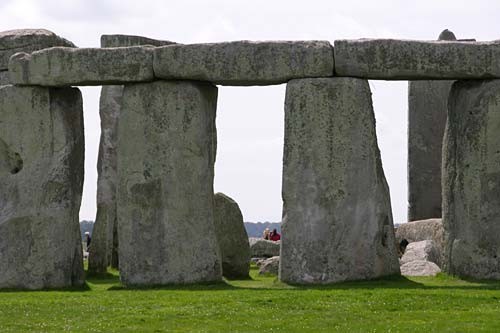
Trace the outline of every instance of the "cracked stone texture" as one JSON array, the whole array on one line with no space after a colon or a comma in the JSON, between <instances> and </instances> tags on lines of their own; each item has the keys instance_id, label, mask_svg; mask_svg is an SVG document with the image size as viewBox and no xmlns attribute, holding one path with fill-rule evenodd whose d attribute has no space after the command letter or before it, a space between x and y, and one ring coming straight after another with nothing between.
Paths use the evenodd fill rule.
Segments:
<instances>
[{"instance_id":1,"label":"cracked stone texture","mask_svg":"<svg viewBox=\"0 0 500 333\"><path fill-rule=\"evenodd\" d=\"M275 241L266 240L262 238L257 238L253 237L249 238L250 248L252 258L261 258L265 257L267 258L275 256L279 256L280 252L280 241L277 242Z\"/></svg>"},{"instance_id":2,"label":"cracked stone texture","mask_svg":"<svg viewBox=\"0 0 500 333\"><path fill-rule=\"evenodd\" d=\"M423 260L415 260L401 265L401 275L406 276L435 276L441 272L441 269L434 263L429 261Z\"/></svg>"},{"instance_id":3,"label":"cracked stone texture","mask_svg":"<svg viewBox=\"0 0 500 333\"><path fill-rule=\"evenodd\" d=\"M409 243L427 240L432 240L437 249L440 254L440 259L437 263L440 267L444 260L444 231L442 221L441 219L426 219L428 220L414 221L410 223L406 223L399 225L396 231L396 240L398 244L405 238Z\"/></svg>"},{"instance_id":4,"label":"cracked stone texture","mask_svg":"<svg viewBox=\"0 0 500 333\"><path fill-rule=\"evenodd\" d=\"M216 236L214 221L214 199L213 184L216 141L215 118L217 98L217 88L211 84L182 81L158 81L151 83L125 85L118 137L118 183L117 202L120 267L120 278L125 285L153 285L193 283L209 281L220 281L222 277L221 261Z\"/></svg>"},{"instance_id":5,"label":"cracked stone texture","mask_svg":"<svg viewBox=\"0 0 500 333\"><path fill-rule=\"evenodd\" d=\"M215 84L243 86L258 85L267 85L284 83L294 78L315 77L329 77L333 75L334 62L333 49L330 43L326 41L235 41L231 42L204 44L174 45L156 48L154 58L154 71L156 77L166 79L180 79L209 81Z\"/></svg>"},{"instance_id":6,"label":"cracked stone texture","mask_svg":"<svg viewBox=\"0 0 500 333\"><path fill-rule=\"evenodd\" d=\"M500 64L497 60L500 56L500 42L437 41L400 40L390 39L361 39L357 40L336 40L334 44L335 62L335 76L360 77L370 79L395 80L446 79L452 80L461 79L475 79L500 78Z\"/></svg>"},{"instance_id":7,"label":"cracked stone texture","mask_svg":"<svg viewBox=\"0 0 500 333\"><path fill-rule=\"evenodd\" d=\"M80 91L74 88L54 89L38 87L18 87L7 85L0 88L0 288L36 289L69 287L82 285L84 281L81 238L79 226L79 213L83 182L84 144L82 99Z\"/></svg>"},{"instance_id":8,"label":"cracked stone texture","mask_svg":"<svg viewBox=\"0 0 500 333\"><path fill-rule=\"evenodd\" d=\"M250 248L248 235L244 226L243 217L240 209L238 205L233 199L222 193L216 193L214 198L215 202L215 213L214 220L216 233L222 260L222 268L224 276L230 278L245 278L249 276L250 262Z\"/></svg>"},{"instance_id":9,"label":"cracked stone texture","mask_svg":"<svg viewBox=\"0 0 500 333\"><path fill-rule=\"evenodd\" d=\"M366 80L351 78L314 79L292 80L287 85L285 105L285 133L282 194L284 205L281 246L280 279L285 282L303 284L324 284L352 280L364 280L399 273L399 266L395 240L389 192L382 167L376 136L370 88Z\"/></svg>"},{"instance_id":10,"label":"cracked stone texture","mask_svg":"<svg viewBox=\"0 0 500 333\"><path fill-rule=\"evenodd\" d=\"M447 80L441 81L409 81L408 86L408 221L421 220L433 218L440 218L442 214L441 193L441 174L442 144L447 115L447 103L450 90L454 81ZM440 33L439 40L455 41L456 37L452 32L446 29Z\"/></svg>"},{"instance_id":11,"label":"cracked stone texture","mask_svg":"<svg viewBox=\"0 0 500 333\"><path fill-rule=\"evenodd\" d=\"M458 81L453 86L449 97L448 118L443 145L443 224L445 232L445 263L444 270L451 274L461 277L480 279L500 279L500 142L498 135L500 131L500 80L478 81Z\"/></svg>"},{"instance_id":12,"label":"cracked stone texture","mask_svg":"<svg viewBox=\"0 0 500 333\"><path fill-rule=\"evenodd\" d=\"M420 260L429 261L434 263L439 266L441 263L441 254L435 244L432 240L422 240L424 241L413 242L408 245L401 259L400 264L402 265L416 260Z\"/></svg>"},{"instance_id":13,"label":"cracked stone texture","mask_svg":"<svg viewBox=\"0 0 500 333\"><path fill-rule=\"evenodd\" d=\"M8 71L0 71L0 86L5 85L11 84L10 83L9 75Z\"/></svg>"},{"instance_id":14,"label":"cracked stone texture","mask_svg":"<svg viewBox=\"0 0 500 333\"><path fill-rule=\"evenodd\" d=\"M117 168L116 161L118 121L119 121L122 102L123 86L119 85L102 86L99 106L101 122L101 133L97 168L98 172L97 197L97 212L92 235L92 244L89 255L89 271L95 273L104 273L109 265L118 269L118 240L117 233L116 200ZM174 42L157 40L139 36L121 35L102 35L101 40L101 47L122 47L144 45L152 45L156 46L172 44Z\"/></svg>"},{"instance_id":15,"label":"cracked stone texture","mask_svg":"<svg viewBox=\"0 0 500 333\"><path fill-rule=\"evenodd\" d=\"M10 79L13 84L20 85L38 85L42 86L101 85L120 84L144 81L150 81L154 80L153 69L153 47L147 46L134 46L132 47L106 48L80 48L58 47L37 51L30 54L26 53L18 53L10 59L9 65Z\"/></svg>"},{"instance_id":16,"label":"cracked stone texture","mask_svg":"<svg viewBox=\"0 0 500 333\"><path fill-rule=\"evenodd\" d=\"M31 53L31 52L43 49L57 46L72 47L76 47L73 43L63 38L58 36L52 32L44 29L18 29L14 30L4 31L0 32L0 71L7 70L10 57L16 53L21 52Z\"/></svg>"}]
</instances>

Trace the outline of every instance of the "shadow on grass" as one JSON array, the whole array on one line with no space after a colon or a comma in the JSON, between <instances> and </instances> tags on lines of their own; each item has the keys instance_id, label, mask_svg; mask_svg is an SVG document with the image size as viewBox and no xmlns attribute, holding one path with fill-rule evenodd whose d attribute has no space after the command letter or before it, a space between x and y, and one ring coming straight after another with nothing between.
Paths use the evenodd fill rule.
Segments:
<instances>
[{"instance_id":1,"label":"shadow on grass","mask_svg":"<svg viewBox=\"0 0 500 333\"><path fill-rule=\"evenodd\" d=\"M92 273L86 272L86 281L90 282L90 283L98 285L101 284L113 284L120 283L119 276L119 275L110 272L102 273Z\"/></svg>"},{"instance_id":2,"label":"shadow on grass","mask_svg":"<svg viewBox=\"0 0 500 333\"><path fill-rule=\"evenodd\" d=\"M80 286L76 286L60 288L46 288L34 290L30 289L25 289L21 288L17 289L13 288L4 289L0 289L0 293L10 293L29 292L33 293L52 292L82 292L91 291L91 289L87 283L88 282L84 282L84 284Z\"/></svg>"}]
</instances>

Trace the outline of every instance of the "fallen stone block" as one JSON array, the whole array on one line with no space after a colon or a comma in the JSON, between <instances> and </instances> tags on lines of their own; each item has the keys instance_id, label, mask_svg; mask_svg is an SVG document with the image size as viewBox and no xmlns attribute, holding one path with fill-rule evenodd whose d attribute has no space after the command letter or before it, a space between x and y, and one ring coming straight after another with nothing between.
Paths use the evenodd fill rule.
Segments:
<instances>
[{"instance_id":1,"label":"fallen stone block","mask_svg":"<svg viewBox=\"0 0 500 333\"><path fill-rule=\"evenodd\" d=\"M484 279L500 279L500 141L498 136L500 128L500 80L490 80L488 81L460 81L455 83L451 90L448 106L448 118L443 145L443 224L445 232L445 261L444 270L450 274L465 278Z\"/></svg>"},{"instance_id":2,"label":"fallen stone block","mask_svg":"<svg viewBox=\"0 0 500 333\"><path fill-rule=\"evenodd\" d=\"M402 241L405 240L410 243L431 240L436 248L440 255L440 261L435 263L441 266L444 259L444 229L441 219L426 219L428 220L417 221L413 221L399 225L396 231L396 240L398 244Z\"/></svg>"},{"instance_id":3,"label":"fallen stone block","mask_svg":"<svg viewBox=\"0 0 500 333\"><path fill-rule=\"evenodd\" d=\"M441 273L441 269L434 263L429 261L421 260L417 260L406 263L401 266L401 275L406 276L435 276L440 273Z\"/></svg>"},{"instance_id":4,"label":"fallen stone block","mask_svg":"<svg viewBox=\"0 0 500 333\"><path fill-rule=\"evenodd\" d=\"M215 120L217 97L217 88L207 83L180 81L158 81L149 83L125 85L123 94L122 111L119 124L117 161L118 170L117 208L121 282L127 285L143 286L221 281L222 277L221 262L214 222L214 196L213 185L216 135Z\"/></svg>"},{"instance_id":5,"label":"fallen stone block","mask_svg":"<svg viewBox=\"0 0 500 333\"><path fill-rule=\"evenodd\" d=\"M17 30L12 30L0 32L0 71L7 70L10 57L16 53L21 52L31 53L32 52L43 49L57 46L72 47L76 47L73 43L63 38L58 36L52 32L44 29L19 29Z\"/></svg>"},{"instance_id":6,"label":"fallen stone block","mask_svg":"<svg viewBox=\"0 0 500 333\"><path fill-rule=\"evenodd\" d=\"M79 90L71 88L60 89L36 87L17 87L8 85L0 87L0 288L36 289L69 287L82 285L84 278L81 238L79 224L79 212L83 187L84 143L82 98Z\"/></svg>"},{"instance_id":7,"label":"fallen stone block","mask_svg":"<svg viewBox=\"0 0 500 333\"><path fill-rule=\"evenodd\" d=\"M358 40L336 40L334 44L335 62L335 75L370 79L393 80L419 80L423 79L430 80L435 79L440 80L500 78L500 64L497 60L500 56L500 42L439 41L398 40L390 39L360 39Z\"/></svg>"},{"instance_id":8,"label":"fallen stone block","mask_svg":"<svg viewBox=\"0 0 500 333\"><path fill-rule=\"evenodd\" d=\"M370 88L366 80L351 78L319 78L313 79L292 80L288 83L285 102L285 132L283 166L283 217L281 247L280 280L291 283L304 284L324 284L352 280L363 280L400 273L394 234L394 230L389 192L382 167L376 136Z\"/></svg>"},{"instance_id":9,"label":"fallen stone block","mask_svg":"<svg viewBox=\"0 0 500 333\"><path fill-rule=\"evenodd\" d=\"M278 275L279 271L279 264L280 258L279 256L275 256L262 261L264 262L262 262L259 266L259 275Z\"/></svg>"},{"instance_id":10,"label":"fallen stone block","mask_svg":"<svg viewBox=\"0 0 500 333\"><path fill-rule=\"evenodd\" d=\"M413 242L408 245L401 259L400 263L403 264L413 261L417 260L421 260L433 262L439 266L441 261L441 254L436 246L432 240L425 240L423 241Z\"/></svg>"},{"instance_id":11,"label":"fallen stone block","mask_svg":"<svg viewBox=\"0 0 500 333\"><path fill-rule=\"evenodd\" d=\"M150 81L154 80L153 67L153 48L145 46L137 46L133 47L107 48L79 48L55 47L34 52L30 54L24 53L18 53L11 58L9 63L10 81L16 85L38 85L43 86L100 85L121 84L133 82Z\"/></svg>"},{"instance_id":12,"label":"fallen stone block","mask_svg":"<svg viewBox=\"0 0 500 333\"><path fill-rule=\"evenodd\" d=\"M249 241L250 245L251 257L263 258L267 258L275 256L279 256L280 252L280 242L271 241L260 238L250 238Z\"/></svg>"},{"instance_id":13,"label":"fallen stone block","mask_svg":"<svg viewBox=\"0 0 500 333\"><path fill-rule=\"evenodd\" d=\"M334 62L332 45L326 41L265 41L261 42L241 41L207 44L174 45L155 48L154 69L156 78L209 81L215 84L242 86L280 84L295 78L318 77L329 77L333 75Z\"/></svg>"}]
</instances>

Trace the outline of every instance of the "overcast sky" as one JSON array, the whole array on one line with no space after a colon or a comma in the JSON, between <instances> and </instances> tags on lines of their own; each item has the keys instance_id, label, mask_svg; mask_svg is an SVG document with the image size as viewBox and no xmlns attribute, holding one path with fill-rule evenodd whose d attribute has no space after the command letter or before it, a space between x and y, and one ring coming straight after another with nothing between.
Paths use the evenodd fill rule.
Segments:
<instances>
[{"instance_id":1,"label":"overcast sky","mask_svg":"<svg viewBox=\"0 0 500 333\"><path fill-rule=\"evenodd\" d=\"M442 29L449 28L460 38L475 38L479 40L500 40L500 1L486 0L465 1L451 0L407 1L371 0L329 1L213 0L209 1L99 0L0 0L0 31L23 28L46 28L72 41L80 47L98 47L101 34L133 34L185 43L223 41L231 40L322 39L332 41L341 38L383 37L413 39L436 39ZM216 167L215 189L233 197L240 205L245 221L280 221L282 208L281 193L281 179L284 112L283 108L285 85L265 87L219 87L217 123L218 133L218 153ZM373 95L378 137L385 172L390 188L395 223L406 221L407 199L406 166L407 148L407 82L370 81ZM80 215L81 219L95 219L96 162L100 132L98 110L99 87L82 88L84 98L86 153L84 195Z\"/></svg>"}]
</instances>

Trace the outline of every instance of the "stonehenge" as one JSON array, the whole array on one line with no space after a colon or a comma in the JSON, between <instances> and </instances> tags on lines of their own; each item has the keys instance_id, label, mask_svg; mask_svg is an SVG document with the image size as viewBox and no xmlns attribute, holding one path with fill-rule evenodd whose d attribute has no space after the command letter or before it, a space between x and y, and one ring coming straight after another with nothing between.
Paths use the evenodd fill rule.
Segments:
<instances>
[{"instance_id":1,"label":"stonehenge","mask_svg":"<svg viewBox=\"0 0 500 333\"><path fill-rule=\"evenodd\" d=\"M220 281L222 277L221 262L214 223L214 197L213 187L215 148L215 115L218 89L209 83L182 81L156 81L151 83L140 83L124 86L121 117L119 122L117 159L118 167L117 209L120 264L120 276L123 284L136 286Z\"/></svg>"},{"instance_id":2,"label":"stonehenge","mask_svg":"<svg viewBox=\"0 0 500 333\"><path fill-rule=\"evenodd\" d=\"M478 279L500 279L500 141L498 135L500 128L500 80L489 80L485 81L458 81L452 87L449 100L448 117L443 144L443 224L445 232L445 271L456 276Z\"/></svg>"},{"instance_id":3,"label":"stonehenge","mask_svg":"<svg viewBox=\"0 0 500 333\"><path fill-rule=\"evenodd\" d=\"M450 90L454 81L450 80L432 81L420 80L418 81L409 81L408 86L408 221L413 221L434 218L441 218L442 214L441 193L441 169L442 143L447 115L447 103ZM438 40L456 41L455 35L450 30L444 30L439 36Z\"/></svg>"},{"instance_id":4,"label":"stonehenge","mask_svg":"<svg viewBox=\"0 0 500 333\"><path fill-rule=\"evenodd\" d=\"M378 149L371 93L367 79L394 80L413 80L409 85L409 218L421 220L443 216L443 228L432 220L412 223L414 228L400 226L398 239L432 237L445 271L465 278L500 279L499 169L500 87L500 43L455 40L452 32L445 30L437 41L374 39L323 41L242 41L196 44L183 44L131 35L102 35L100 48L81 48L47 30L14 30L0 33L0 288L43 289L83 285L84 281L78 215L82 192L84 151L82 98L79 90L70 86L103 85L100 103L101 129L98 169L97 214L88 270L102 274L119 257L120 280L126 287L222 281L222 276L247 276L250 257L260 247L272 250L273 257L280 251L279 280L290 284L325 284L353 280L364 280L400 273L392 217L390 197ZM240 210L232 199L214 194L213 185L217 138L215 123L217 103L217 85L249 86L287 84L285 107L285 134L282 181L283 221L281 244L256 242L248 250ZM222 234L237 228L243 245L237 259L226 251L238 245L226 243ZM413 259L403 270L410 275L422 270L436 275L436 267Z\"/></svg>"},{"instance_id":5,"label":"stonehenge","mask_svg":"<svg viewBox=\"0 0 500 333\"><path fill-rule=\"evenodd\" d=\"M375 130L375 120L373 112L370 88L366 80L353 78L313 78L288 81L285 102L285 138L283 162L283 211L280 270L279 277L284 282L303 284L324 284L352 280L370 279L400 273L395 242L389 191L382 168Z\"/></svg>"},{"instance_id":6,"label":"stonehenge","mask_svg":"<svg viewBox=\"0 0 500 333\"><path fill-rule=\"evenodd\" d=\"M242 214L238 205L233 199L222 193L216 193L214 197L214 221L217 240L221 256L223 276L227 278L248 278L250 266L250 248L248 235L245 229Z\"/></svg>"},{"instance_id":7,"label":"stonehenge","mask_svg":"<svg viewBox=\"0 0 500 333\"><path fill-rule=\"evenodd\" d=\"M116 201L117 167L116 158L118 124L121 110L123 86L119 85L102 86L99 104L99 112L101 120L101 132L97 167L98 171L97 196L97 210L92 237L92 243L89 256L89 271L93 273L102 273L106 272L108 265L118 269L118 249ZM139 36L121 35L102 35L101 40L101 47L124 47L144 45L150 45L159 46L173 44L173 42L153 39Z\"/></svg>"},{"instance_id":8,"label":"stonehenge","mask_svg":"<svg viewBox=\"0 0 500 333\"><path fill-rule=\"evenodd\" d=\"M80 91L73 88L20 87L8 85L0 87L0 289L8 288L31 289L57 288L79 286L84 283L81 239L79 225L79 212L82 194L84 149L82 97Z\"/></svg>"}]
</instances>

